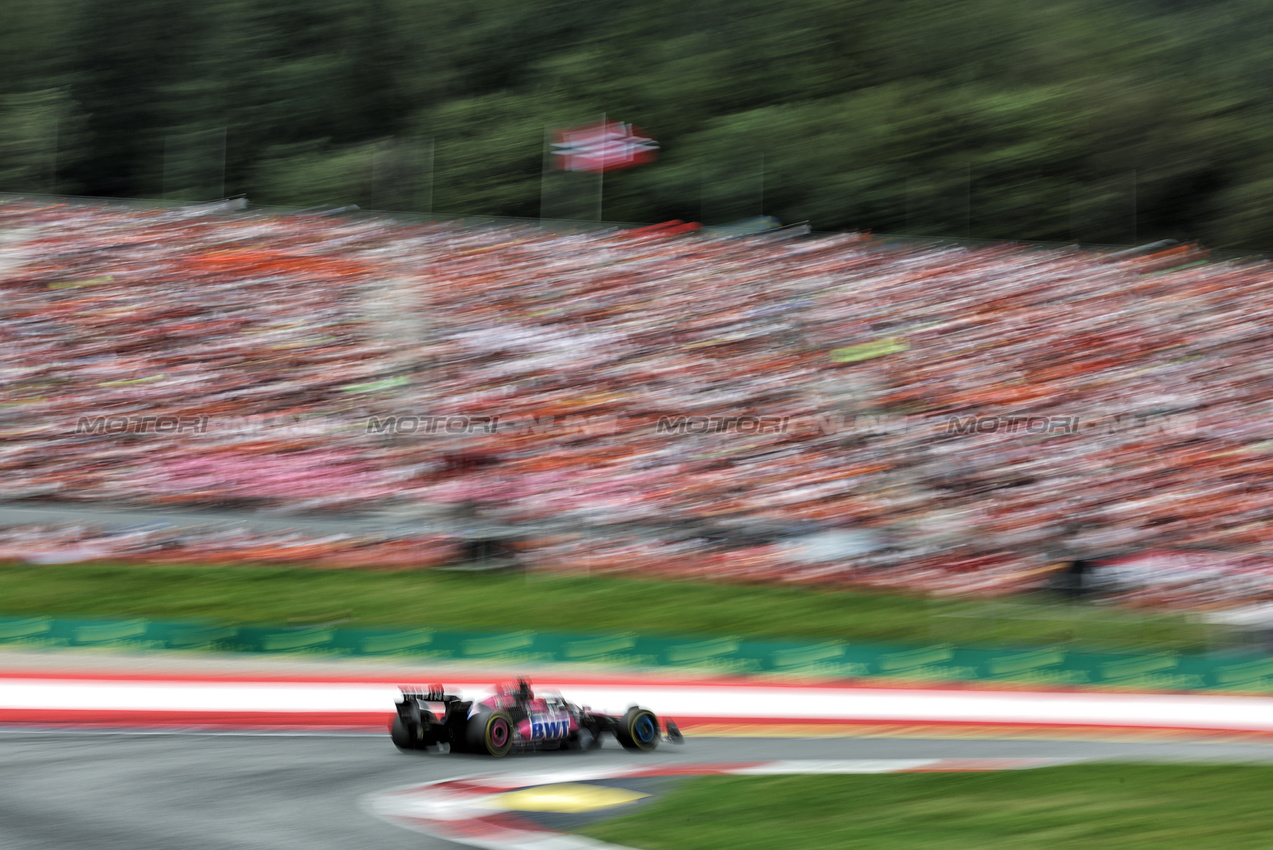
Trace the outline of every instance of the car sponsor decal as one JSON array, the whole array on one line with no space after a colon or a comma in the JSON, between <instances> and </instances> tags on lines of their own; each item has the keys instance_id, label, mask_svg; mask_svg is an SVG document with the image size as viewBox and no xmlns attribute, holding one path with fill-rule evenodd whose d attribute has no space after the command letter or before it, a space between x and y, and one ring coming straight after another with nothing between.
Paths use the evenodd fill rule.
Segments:
<instances>
[{"instance_id":1,"label":"car sponsor decal","mask_svg":"<svg viewBox=\"0 0 1273 850\"><path fill-rule=\"evenodd\" d=\"M528 733L525 737L532 741L549 740L565 737L572 731L572 723L569 715L548 714L532 714L528 720Z\"/></svg>"}]
</instances>

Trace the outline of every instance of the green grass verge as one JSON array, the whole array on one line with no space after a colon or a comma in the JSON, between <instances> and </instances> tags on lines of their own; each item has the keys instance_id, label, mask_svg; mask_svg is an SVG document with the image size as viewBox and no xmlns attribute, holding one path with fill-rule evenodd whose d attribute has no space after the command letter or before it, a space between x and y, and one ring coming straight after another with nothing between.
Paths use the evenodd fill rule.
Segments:
<instances>
[{"instance_id":1,"label":"green grass verge","mask_svg":"<svg viewBox=\"0 0 1273 850\"><path fill-rule=\"evenodd\" d=\"M1067 848L1152 848L1156 850L1273 847L1273 820L1267 805L1273 794L1273 766L1252 766L1099 764L1009 772L769 777L704 777L687 780L674 791L629 816L590 825L579 831L606 841L649 850L705 850L709 848L811 850L858 848L973 850L996 848L1063 850Z\"/></svg>"},{"instance_id":2,"label":"green grass verge","mask_svg":"<svg viewBox=\"0 0 1273 850\"><path fill-rule=\"evenodd\" d=\"M1005 605L961 600L931 600L895 594L829 591L802 587L760 586L501 573L329 571L287 568L115 565L10 566L0 566L0 615L46 615L145 618L160 620L201 619L235 624L344 621L350 626L385 625L465 629L527 628L545 631L586 632L632 631L649 635L734 635L745 638L809 638L1024 646L1068 643L1077 648L1141 649L1146 648L1203 649L1208 638L1204 627L1177 615L1141 616L1131 613L1080 605L1021 602Z\"/></svg>"}]
</instances>

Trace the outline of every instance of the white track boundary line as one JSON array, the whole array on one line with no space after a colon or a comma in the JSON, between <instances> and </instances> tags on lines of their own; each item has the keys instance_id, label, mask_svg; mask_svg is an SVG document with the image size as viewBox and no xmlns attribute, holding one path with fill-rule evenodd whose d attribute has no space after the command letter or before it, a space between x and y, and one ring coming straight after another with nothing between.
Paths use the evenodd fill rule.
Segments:
<instances>
[{"instance_id":1,"label":"white track boundary line","mask_svg":"<svg viewBox=\"0 0 1273 850\"><path fill-rule=\"evenodd\" d=\"M1216 695L896 689L837 687L764 687L703 684L670 685L635 682L630 685L575 685L564 688L567 698L609 713L620 713L637 702L667 718L682 717L734 722L809 722L943 723L1218 730L1242 732L1273 732L1273 698ZM321 714L390 715L399 692L395 684L299 682L144 680L71 680L0 677L0 713L81 710L91 712L266 714L301 722ZM461 689L466 696L479 696L490 691L467 683ZM541 686L552 687L550 678Z\"/></svg>"}]
</instances>

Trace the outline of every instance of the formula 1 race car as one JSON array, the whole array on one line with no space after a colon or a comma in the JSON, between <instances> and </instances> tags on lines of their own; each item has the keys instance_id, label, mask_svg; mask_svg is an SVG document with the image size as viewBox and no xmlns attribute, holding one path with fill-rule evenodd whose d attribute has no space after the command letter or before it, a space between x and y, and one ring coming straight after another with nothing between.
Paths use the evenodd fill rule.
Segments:
<instances>
[{"instance_id":1,"label":"formula 1 race car","mask_svg":"<svg viewBox=\"0 0 1273 850\"><path fill-rule=\"evenodd\" d=\"M634 705L622 716L602 714L569 702L556 693L534 694L526 680L497 687L494 695L477 702L446 692L442 685L431 685L426 688L401 687L402 697L396 704L397 713L390 726L392 742L402 751L417 750L448 744L450 752L465 752L503 756L514 750L586 750L600 746L601 733L611 733L626 750L653 751L662 740L680 744L684 738L674 722L666 721L666 738L660 732L658 717L650 710Z\"/></svg>"}]
</instances>

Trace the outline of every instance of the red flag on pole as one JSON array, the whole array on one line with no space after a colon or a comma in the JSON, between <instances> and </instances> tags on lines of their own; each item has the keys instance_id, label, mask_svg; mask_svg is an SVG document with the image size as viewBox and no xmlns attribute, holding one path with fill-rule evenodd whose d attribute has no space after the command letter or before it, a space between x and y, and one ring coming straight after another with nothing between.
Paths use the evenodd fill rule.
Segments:
<instances>
[{"instance_id":1,"label":"red flag on pole","mask_svg":"<svg viewBox=\"0 0 1273 850\"><path fill-rule=\"evenodd\" d=\"M556 132L553 144L553 152L556 169L572 171L601 172L626 168L654 161L657 155L658 143L633 125L621 122L603 121L592 125Z\"/></svg>"}]
</instances>

